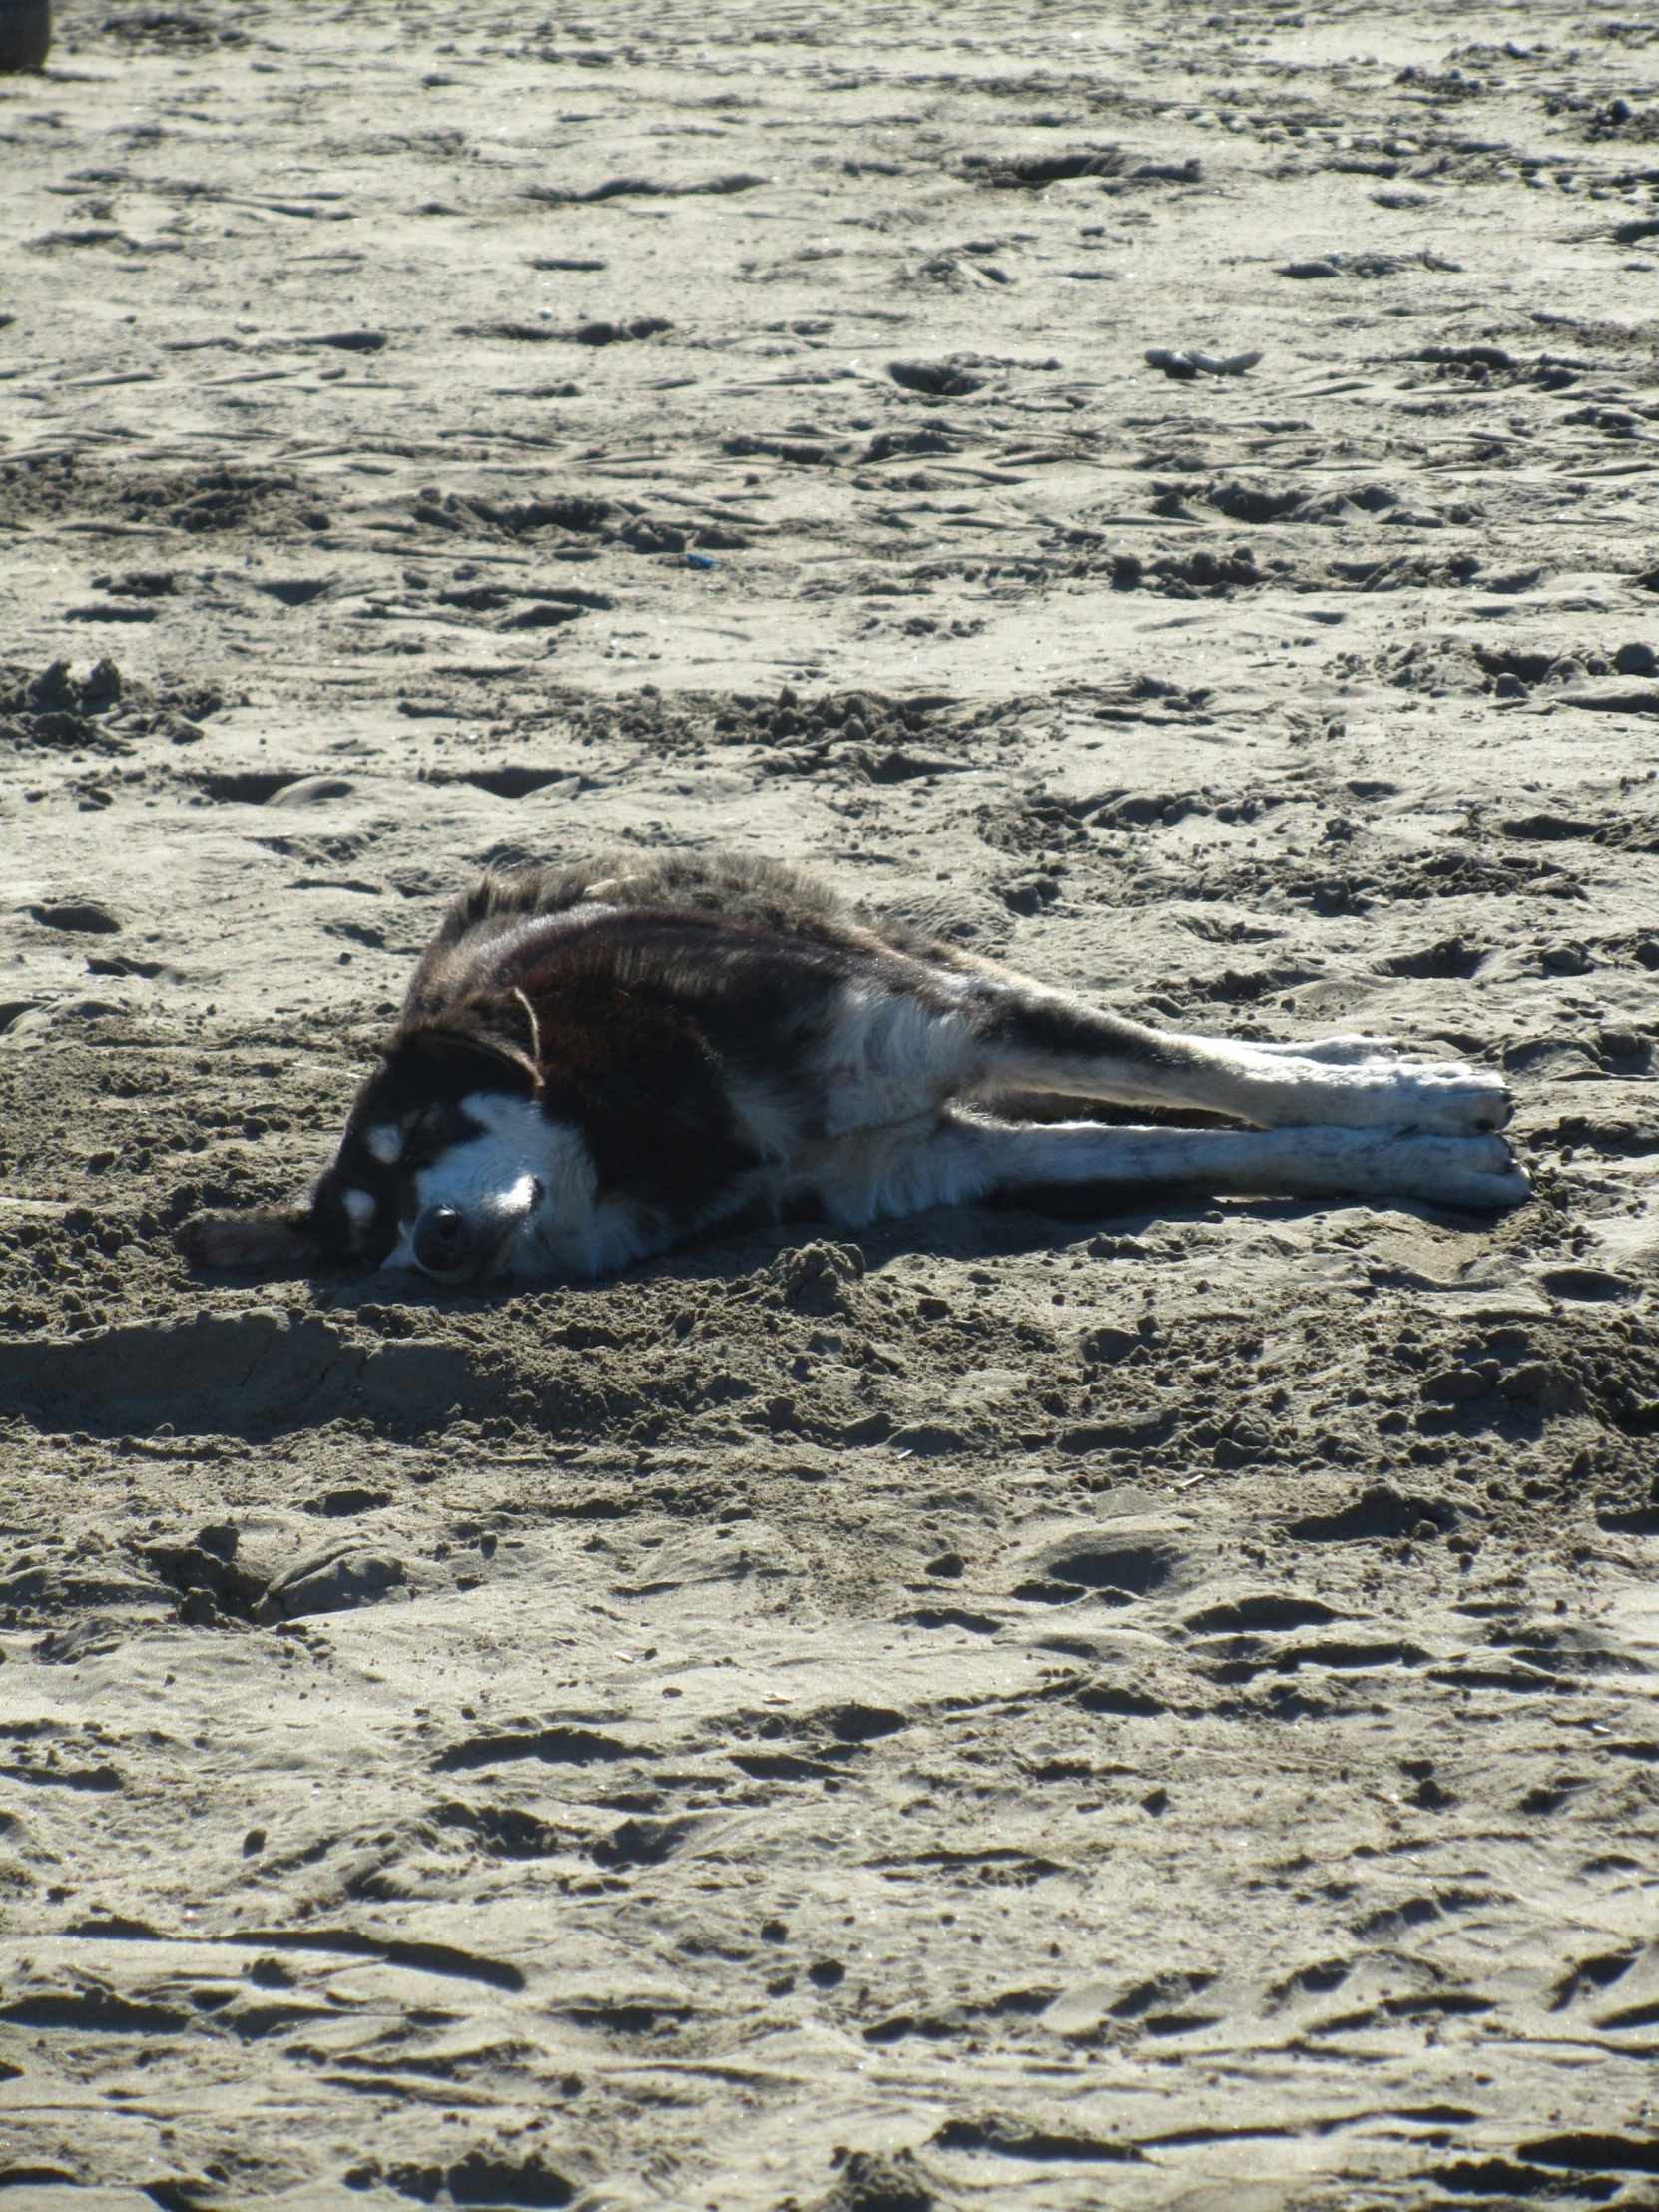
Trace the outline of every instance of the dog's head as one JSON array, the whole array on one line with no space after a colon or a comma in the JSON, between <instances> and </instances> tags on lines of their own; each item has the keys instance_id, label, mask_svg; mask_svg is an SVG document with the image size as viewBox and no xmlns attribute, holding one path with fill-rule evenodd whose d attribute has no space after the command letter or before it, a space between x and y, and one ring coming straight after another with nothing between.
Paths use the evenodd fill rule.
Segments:
<instances>
[{"instance_id":1,"label":"dog's head","mask_svg":"<svg viewBox=\"0 0 1659 2212\"><path fill-rule=\"evenodd\" d=\"M195 1215L178 1232L180 1249L199 1266L249 1269L411 1266L446 1284L462 1285L512 1268L515 1246L547 1202L589 1197L567 1186L592 1181L579 1133L544 1114L534 1015L519 992L470 1000L439 1020L410 1024L391 1037L380 1067L359 1090L336 1155L303 1207Z\"/></svg>"}]
</instances>

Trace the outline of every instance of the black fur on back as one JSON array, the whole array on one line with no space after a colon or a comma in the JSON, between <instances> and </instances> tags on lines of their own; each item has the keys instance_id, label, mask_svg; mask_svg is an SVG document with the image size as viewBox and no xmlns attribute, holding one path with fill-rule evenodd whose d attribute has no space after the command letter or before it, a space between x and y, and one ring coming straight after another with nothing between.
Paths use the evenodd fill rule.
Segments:
<instances>
[{"instance_id":1,"label":"black fur on back","mask_svg":"<svg viewBox=\"0 0 1659 2212\"><path fill-rule=\"evenodd\" d=\"M490 946L530 919L567 912L586 903L624 908L706 913L769 935L808 939L830 949L867 953L885 948L934 965L968 969L982 964L896 920L859 918L829 886L791 867L736 853L648 855L624 851L568 867L536 866L487 874L451 905L415 971L403 1007L404 1024L436 1016L474 985Z\"/></svg>"}]
</instances>

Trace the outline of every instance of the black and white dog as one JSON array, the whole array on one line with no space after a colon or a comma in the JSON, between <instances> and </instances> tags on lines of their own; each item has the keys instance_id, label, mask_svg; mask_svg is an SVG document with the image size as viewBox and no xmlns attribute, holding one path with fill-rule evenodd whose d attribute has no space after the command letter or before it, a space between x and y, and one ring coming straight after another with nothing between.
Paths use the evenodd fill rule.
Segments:
<instances>
[{"instance_id":1,"label":"black and white dog","mask_svg":"<svg viewBox=\"0 0 1659 2212\"><path fill-rule=\"evenodd\" d=\"M789 869L742 857L626 856L570 868L491 874L453 906L419 963L380 1068L361 1086L336 1157L302 1208L194 1217L179 1233L185 1255L208 1267L411 1266L450 1286L512 1275L564 1279L602 1274L740 1216L814 1215L849 1229L939 1205L1068 1184L1315 1196L1398 1196L1464 1208L1501 1209L1525 1200L1530 1185L1500 1135L1512 1102L1498 1077L1462 1063L1400 1059L1364 1036L1274 1046L1163 1034L1098 1010L896 924L858 922L830 892ZM1246 1127L1132 1127L1028 1118L1034 1096L1223 1114Z\"/></svg>"}]
</instances>

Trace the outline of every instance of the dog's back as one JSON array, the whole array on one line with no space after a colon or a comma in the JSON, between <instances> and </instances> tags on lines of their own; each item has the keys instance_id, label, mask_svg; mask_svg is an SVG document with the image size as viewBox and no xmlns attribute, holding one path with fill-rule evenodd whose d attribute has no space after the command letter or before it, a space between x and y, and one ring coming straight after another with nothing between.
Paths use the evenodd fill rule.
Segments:
<instances>
[{"instance_id":1,"label":"dog's back","mask_svg":"<svg viewBox=\"0 0 1659 2212\"><path fill-rule=\"evenodd\" d=\"M486 874L474 888L454 901L417 967L404 1001L404 1023L433 1018L472 989L503 939L520 931L526 922L588 905L704 912L777 936L802 937L833 949L868 953L884 947L939 966L976 965L899 921L884 918L866 925L854 916L836 892L792 868L750 855L675 852L661 855L618 853L570 867L534 867Z\"/></svg>"}]
</instances>

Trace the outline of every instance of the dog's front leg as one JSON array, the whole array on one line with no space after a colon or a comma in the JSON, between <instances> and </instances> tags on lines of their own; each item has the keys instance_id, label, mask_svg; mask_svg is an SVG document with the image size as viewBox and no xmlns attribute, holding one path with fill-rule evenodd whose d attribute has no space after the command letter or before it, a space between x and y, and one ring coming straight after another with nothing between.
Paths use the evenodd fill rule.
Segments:
<instances>
[{"instance_id":1,"label":"dog's front leg","mask_svg":"<svg viewBox=\"0 0 1659 2212\"><path fill-rule=\"evenodd\" d=\"M1022 983L978 986L964 995L985 1058L971 1089L980 1097L1027 1087L1130 1104L1201 1108L1269 1128L1320 1125L1358 1129L1412 1128L1449 1135L1494 1131L1507 1124L1512 1102L1500 1076L1459 1061L1433 1062L1395 1058L1374 1040L1344 1036L1301 1048L1164 1033Z\"/></svg>"},{"instance_id":2,"label":"dog's front leg","mask_svg":"<svg viewBox=\"0 0 1659 2212\"><path fill-rule=\"evenodd\" d=\"M1300 1127L1277 1130L1200 1130L1103 1126L1093 1123L1014 1125L944 1116L935 1121L865 1131L834 1146L798 1178L796 1197L811 1193L829 1219L851 1229L945 1205L1066 1186L1097 1185L1125 1193L1172 1189L1255 1196L1401 1197L1477 1210L1500 1210L1525 1201L1531 1186L1501 1136L1444 1136L1399 1130Z\"/></svg>"}]
</instances>

